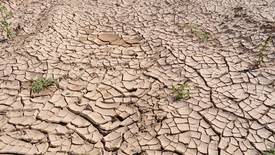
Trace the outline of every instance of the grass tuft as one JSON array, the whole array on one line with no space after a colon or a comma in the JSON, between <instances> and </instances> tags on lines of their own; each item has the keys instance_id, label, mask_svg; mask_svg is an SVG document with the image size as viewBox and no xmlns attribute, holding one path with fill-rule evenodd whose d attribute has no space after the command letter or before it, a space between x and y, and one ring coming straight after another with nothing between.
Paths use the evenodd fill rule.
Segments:
<instances>
[{"instance_id":1,"label":"grass tuft","mask_svg":"<svg viewBox=\"0 0 275 155\"><path fill-rule=\"evenodd\" d=\"M200 42L204 42L208 41L208 40L210 36L211 35L207 32L199 28L201 27L197 24L193 23L190 23L186 26L190 29L191 29L191 33L198 38Z\"/></svg>"},{"instance_id":2,"label":"grass tuft","mask_svg":"<svg viewBox=\"0 0 275 155\"><path fill-rule=\"evenodd\" d=\"M273 43L272 42L273 37L272 36L268 36L263 42L262 40L262 44L259 46L261 47L258 55L257 65L256 63L257 67L260 67L261 65L264 61L263 58L264 60L264 52L265 52L267 47L269 43Z\"/></svg>"},{"instance_id":3,"label":"grass tuft","mask_svg":"<svg viewBox=\"0 0 275 155\"><path fill-rule=\"evenodd\" d=\"M176 101L183 99L187 97L189 97L189 91L187 90L188 84L189 83L185 83L183 84L178 87L173 86L172 89L173 94L175 102Z\"/></svg>"},{"instance_id":4,"label":"grass tuft","mask_svg":"<svg viewBox=\"0 0 275 155\"><path fill-rule=\"evenodd\" d=\"M38 79L33 82L32 81L32 85L31 88L33 92L39 92L47 87L52 85L55 82L53 78L43 77L45 78L42 78Z\"/></svg>"},{"instance_id":5,"label":"grass tuft","mask_svg":"<svg viewBox=\"0 0 275 155\"><path fill-rule=\"evenodd\" d=\"M7 22L7 18L8 20L12 15L12 13L8 11L6 7L2 4L0 2L0 26L2 30L6 33L7 38L11 38L12 32L11 23Z\"/></svg>"},{"instance_id":6,"label":"grass tuft","mask_svg":"<svg viewBox=\"0 0 275 155\"><path fill-rule=\"evenodd\" d=\"M264 150L264 155L275 155L275 147L269 149L265 151Z\"/></svg>"}]
</instances>

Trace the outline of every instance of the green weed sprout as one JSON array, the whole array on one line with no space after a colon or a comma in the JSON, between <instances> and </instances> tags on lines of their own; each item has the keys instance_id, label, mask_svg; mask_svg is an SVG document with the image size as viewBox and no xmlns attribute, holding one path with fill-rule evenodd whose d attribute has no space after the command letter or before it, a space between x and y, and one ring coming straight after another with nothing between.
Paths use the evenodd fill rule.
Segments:
<instances>
[{"instance_id":1,"label":"green weed sprout","mask_svg":"<svg viewBox=\"0 0 275 155\"><path fill-rule=\"evenodd\" d=\"M275 147L269 149L265 151L264 150L264 155L275 155Z\"/></svg>"},{"instance_id":2,"label":"green weed sprout","mask_svg":"<svg viewBox=\"0 0 275 155\"><path fill-rule=\"evenodd\" d=\"M268 44L272 42L272 38L274 38L272 36L268 36L268 38L264 40L260 46L260 48L261 46L260 51L258 55L257 66L259 67L263 62L264 55L264 51L266 51L266 49L268 45Z\"/></svg>"},{"instance_id":3,"label":"green weed sprout","mask_svg":"<svg viewBox=\"0 0 275 155\"><path fill-rule=\"evenodd\" d=\"M191 33L196 36L199 40L200 42L204 42L208 40L209 38L209 33L204 31L199 28L200 26L197 24L193 23L189 23L187 26L190 30L191 28Z\"/></svg>"},{"instance_id":4,"label":"green weed sprout","mask_svg":"<svg viewBox=\"0 0 275 155\"><path fill-rule=\"evenodd\" d=\"M38 79L33 82L32 83L31 88L33 92L39 92L47 87L52 85L55 82L53 78L49 78L46 77Z\"/></svg>"},{"instance_id":5,"label":"green weed sprout","mask_svg":"<svg viewBox=\"0 0 275 155\"><path fill-rule=\"evenodd\" d=\"M175 100L177 101L187 97L189 97L189 91L187 90L188 84L189 83L185 83L181 85L177 88L174 86L172 87L173 97L174 95L174 100Z\"/></svg>"},{"instance_id":6,"label":"green weed sprout","mask_svg":"<svg viewBox=\"0 0 275 155\"><path fill-rule=\"evenodd\" d=\"M0 26L4 32L5 32L7 37L10 38L12 34L12 32L11 23L7 22L8 21L6 20L12 16L12 13L7 11L7 9L4 5L0 3L0 13L1 17L0 22Z\"/></svg>"}]
</instances>

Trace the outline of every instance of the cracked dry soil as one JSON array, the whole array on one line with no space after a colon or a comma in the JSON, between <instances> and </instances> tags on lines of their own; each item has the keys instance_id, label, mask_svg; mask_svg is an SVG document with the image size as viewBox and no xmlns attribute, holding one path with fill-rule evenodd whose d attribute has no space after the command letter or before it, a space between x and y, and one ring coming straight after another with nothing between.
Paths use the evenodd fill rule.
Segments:
<instances>
[{"instance_id":1,"label":"cracked dry soil","mask_svg":"<svg viewBox=\"0 0 275 155\"><path fill-rule=\"evenodd\" d=\"M263 41L270 36L275 36L275 2L271 0L192 0L114 0L4 0L2 1L13 14L11 21L14 31L12 39L7 42L0 42L0 154L87 154L91 155L102 154L107 155L111 154L178 155L201 155L205 154L220 155L257 155L272 147L275 141L275 56L274 37L263 52L263 61L257 66ZM54 77L56 84L39 93L30 94L30 82L41 77ZM171 88L187 81L190 97L183 100L173 101ZM186 25L189 23L197 23L209 36L208 40L201 43Z\"/></svg>"}]
</instances>

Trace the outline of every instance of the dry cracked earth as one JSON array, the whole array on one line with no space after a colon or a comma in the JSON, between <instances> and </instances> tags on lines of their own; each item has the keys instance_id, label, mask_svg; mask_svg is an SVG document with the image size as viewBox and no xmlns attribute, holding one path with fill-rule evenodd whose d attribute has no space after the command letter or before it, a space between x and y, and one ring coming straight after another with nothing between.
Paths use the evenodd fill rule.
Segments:
<instances>
[{"instance_id":1,"label":"dry cracked earth","mask_svg":"<svg viewBox=\"0 0 275 155\"><path fill-rule=\"evenodd\" d=\"M257 155L274 146L275 140L275 38L275 2L271 0L197 0L191 1L185 0L59 0L6 0L2 1L12 13L13 36L8 41L1 38L0 49L0 154L82 154L95 155L99 154L138 155L201 155L205 154L218 155ZM31 82L42 77L51 77L55 79L55 84L35 94L31 89ZM179 100L174 100L173 87L188 82L189 97ZM189 25L198 25L199 30Z\"/></svg>"}]
</instances>

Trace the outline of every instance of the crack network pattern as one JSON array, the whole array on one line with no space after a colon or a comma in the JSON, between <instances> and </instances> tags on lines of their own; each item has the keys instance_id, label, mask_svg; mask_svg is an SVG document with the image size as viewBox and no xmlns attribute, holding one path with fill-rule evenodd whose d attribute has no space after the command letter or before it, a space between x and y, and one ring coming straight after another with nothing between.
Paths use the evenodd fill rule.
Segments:
<instances>
[{"instance_id":1,"label":"crack network pattern","mask_svg":"<svg viewBox=\"0 0 275 155\"><path fill-rule=\"evenodd\" d=\"M0 60L0 154L149 154L179 154L191 155L214 154L239 154L256 155L273 146L275 141L275 58L274 38L263 52L264 56L261 66L257 62L263 41L269 36L275 36L275 3L270 0L210 0L212 1L196 0L192 2L188 0L115 0L111 1L101 0L19 0L15 1L4 1L5 5L13 12L14 37L8 42L1 43ZM31 93L30 89L31 81L42 77L54 77L56 84L38 93ZM190 96L187 100L173 101L171 87L188 81ZM206 42L200 42L187 26L190 23L195 23L210 36Z\"/></svg>"}]
</instances>

